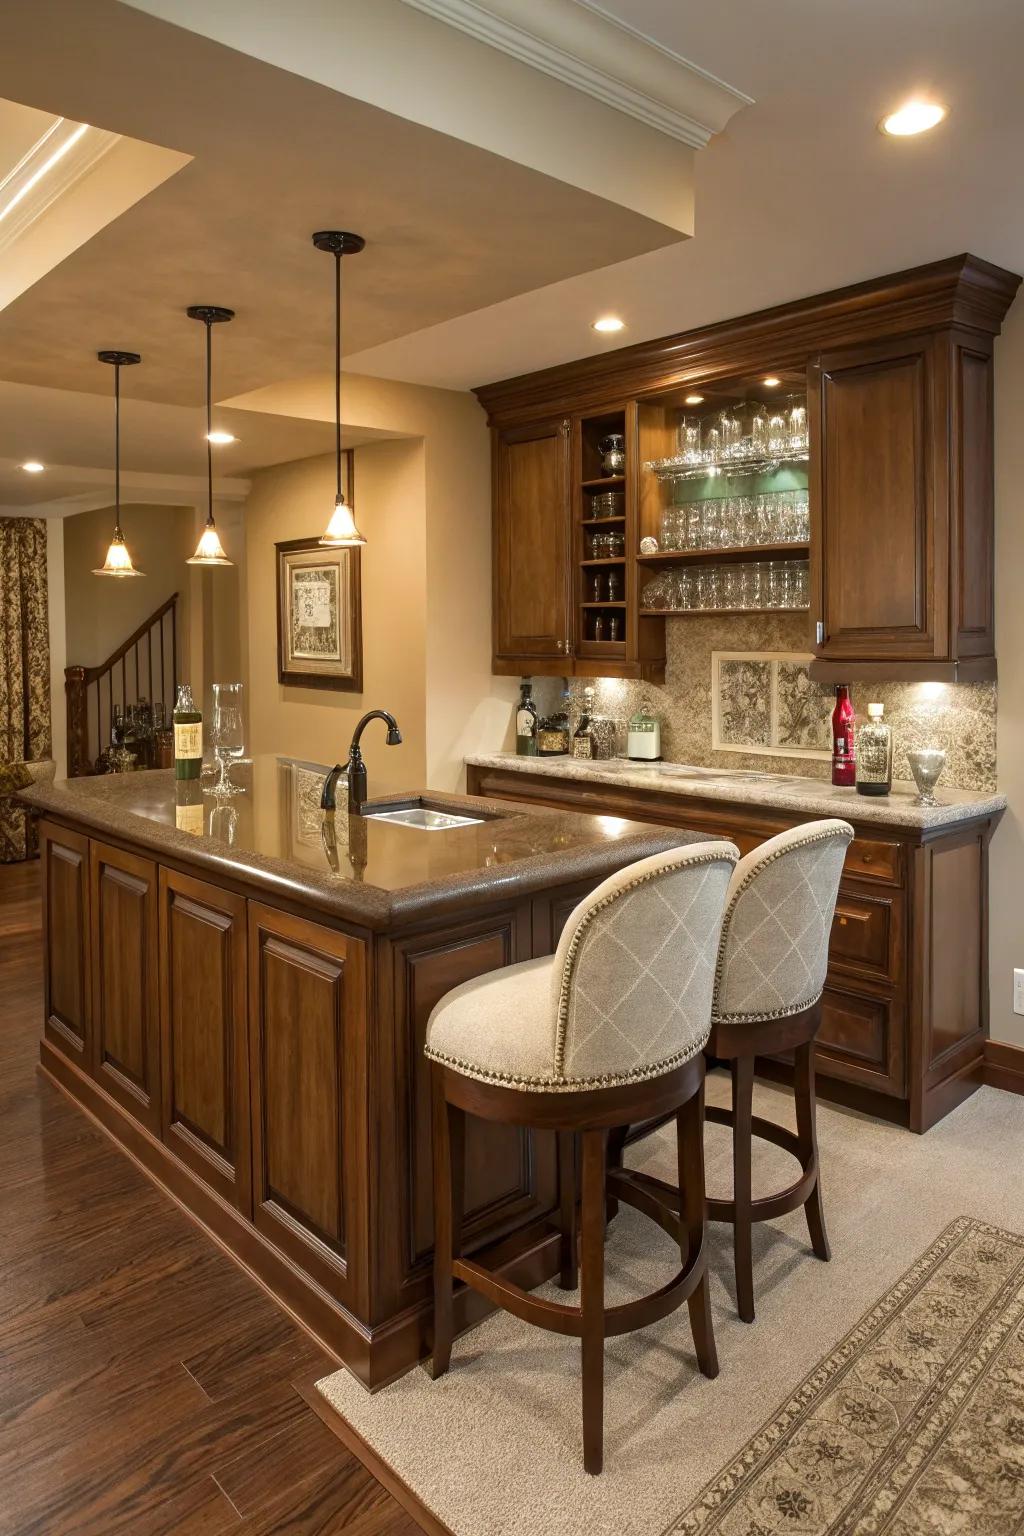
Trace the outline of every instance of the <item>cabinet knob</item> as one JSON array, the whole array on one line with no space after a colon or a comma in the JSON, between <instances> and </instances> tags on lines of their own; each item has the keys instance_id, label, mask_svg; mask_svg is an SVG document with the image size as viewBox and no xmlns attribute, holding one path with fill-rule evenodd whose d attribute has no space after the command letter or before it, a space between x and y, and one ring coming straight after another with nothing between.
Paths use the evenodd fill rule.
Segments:
<instances>
[{"instance_id":1,"label":"cabinet knob","mask_svg":"<svg viewBox=\"0 0 1024 1536\"><path fill-rule=\"evenodd\" d=\"M556 648L559 654L564 653L565 649L565 641L559 640L556 644Z\"/></svg>"}]
</instances>

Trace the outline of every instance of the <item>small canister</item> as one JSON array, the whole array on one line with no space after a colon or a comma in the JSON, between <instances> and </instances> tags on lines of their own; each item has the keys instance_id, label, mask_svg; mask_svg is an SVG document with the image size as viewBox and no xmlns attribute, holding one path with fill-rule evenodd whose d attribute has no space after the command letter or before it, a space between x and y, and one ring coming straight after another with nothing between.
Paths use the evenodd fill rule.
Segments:
<instances>
[{"instance_id":1,"label":"small canister","mask_svg":"<svg viewBox=\"0 0 1024 1536\"><path fill-rule=\"evenodd\" d=\"M659 760L661 756L660 721L657 717L647 712L645 708L641 708L629 721L627 733L627 757L632 760L649 761Z\"/></svg>"}]
</instances>

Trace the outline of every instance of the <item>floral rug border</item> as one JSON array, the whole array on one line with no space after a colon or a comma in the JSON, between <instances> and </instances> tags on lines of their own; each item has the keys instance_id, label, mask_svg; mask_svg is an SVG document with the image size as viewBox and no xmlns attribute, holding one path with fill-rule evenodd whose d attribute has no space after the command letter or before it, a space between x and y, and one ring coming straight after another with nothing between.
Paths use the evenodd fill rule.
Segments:
<instances>
[{"instance_id":1,"label":"floral rug border","mask_svg":"<svg viewBox=\"0 0 1024 1536\"><path fill-rule=\"evenodd\" d=\"M782 1529L801 1536L870 1536L894 1529L889 1517L899 1518L902 1497L946 1438L1012 1331L1024 1350L1024 1237L967 1216L955 1220L802 1382L786 1404L769 1419L734 1458L662 1532L662 1536L769 1536ZM995 1291L967 1321L963 1332L896 1430L883 1442L841 1507L822 1524L799 1501L778 1510L778 1519L744 1514L741 1506L764 1484L767 1490L773 1469L796 1444L800 1432L886 1332L944 1266L972 1237L987 1238L1015 1249L1015 1261ZM1008 1536L1024 1527L1024 1375L1021 1371L1019 1469L1015 1460L1006 1475L1020 1476L1020 1512L994 1528ZM980 1501L967 1479L960 1496L976 1506L976 1521L954 1527L986 1536L994 1509ZM898 1527L901 1535L919 1530L911 1514ZM926 1529L942 1532L930 1518Z\"/></svg>"}]
</instances>

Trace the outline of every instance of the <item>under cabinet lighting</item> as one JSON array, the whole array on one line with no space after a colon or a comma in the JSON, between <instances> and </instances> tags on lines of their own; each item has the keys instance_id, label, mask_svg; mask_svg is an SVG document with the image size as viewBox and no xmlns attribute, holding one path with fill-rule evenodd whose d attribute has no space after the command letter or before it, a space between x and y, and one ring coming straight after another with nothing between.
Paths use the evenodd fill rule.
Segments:
<instances>
[{"instance_id":1,"label":"under cabinet lighting","mask_svg":"<svg viewBox=\"0 0 1024 1536\"><path fill-rule=\"evenodd\" d=\"M207 440L212 444L217 445L226 445L237 442L238 438L233 434L225 430L219 429L215 429L208 432L206 435Z\"/></svg>"},{"instance_id":2,"label":"under cabinet lighting","mask_svg":"<svg viewBox=\"0 0 1024 1536\"><path fill-rule=\"evenodd\" d=\"M624 321L617 316L610 315L599 318L593 322L592 328L599 333L616 333L624 329Z\"/></svg>"},{"instance_id":3,"label":"under cabinet lighting","mask_svg":"<svg viewBox=\"0 0 1024 1536\"><path fill-rule=\"evenodd\" d=\"M946 117L948 109L939 103L911 100L883 118L879 125L880 131L887 135L900 137L911 136L927 131L936 126Z\"/></svg>"},{"instance_id":4,"label":"under cabinet lighting","mask_svg":"<svg viewBox=\"0 0 1024 1536\"><path fill-rule=\"evenodd\" d=\"M30 474L37 474L43 472L45 467L41 462L33 460L24 462L20 467L23 471Z\"/></svg>"},{"instance_id":5,"label":"under cabinet lighting","mask_svg":"<svg viewBox=\"0 0 1024 1536\"><path fill-rule=\"evenodd\" d=\"M686 396L684 402L688 406L695 406L703 403L705 398L702 394L697 393L693 393Z\"/></svg>"}]
</instances>

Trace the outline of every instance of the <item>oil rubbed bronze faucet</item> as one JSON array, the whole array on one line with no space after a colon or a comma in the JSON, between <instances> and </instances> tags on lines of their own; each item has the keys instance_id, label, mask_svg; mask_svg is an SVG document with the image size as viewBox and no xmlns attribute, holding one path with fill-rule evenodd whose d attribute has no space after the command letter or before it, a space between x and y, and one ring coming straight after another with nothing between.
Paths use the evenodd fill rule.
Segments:
<instances>
[{"instance_id":1,"label":"oil rubbed bronze faucet","mask_svg":"<svg viewBox=\"0 0 1024 1536\"><path fill-rule=\"evenodd\" d=\"M371 720L378 718L384 721L388 727L386 741L388 746L401 744L402 736L395 719L389 712L377 709L369 712L362 717L355 728L350 745L347 767L348 783L348 810L350 815L360 815L368 793L366 766L361 753L360 740L364 729ZM339 762L331 771L325 780L321 800L321 810L332 811L336 809L336 781L344 770Z\"/></svg>"}]
</instances>

